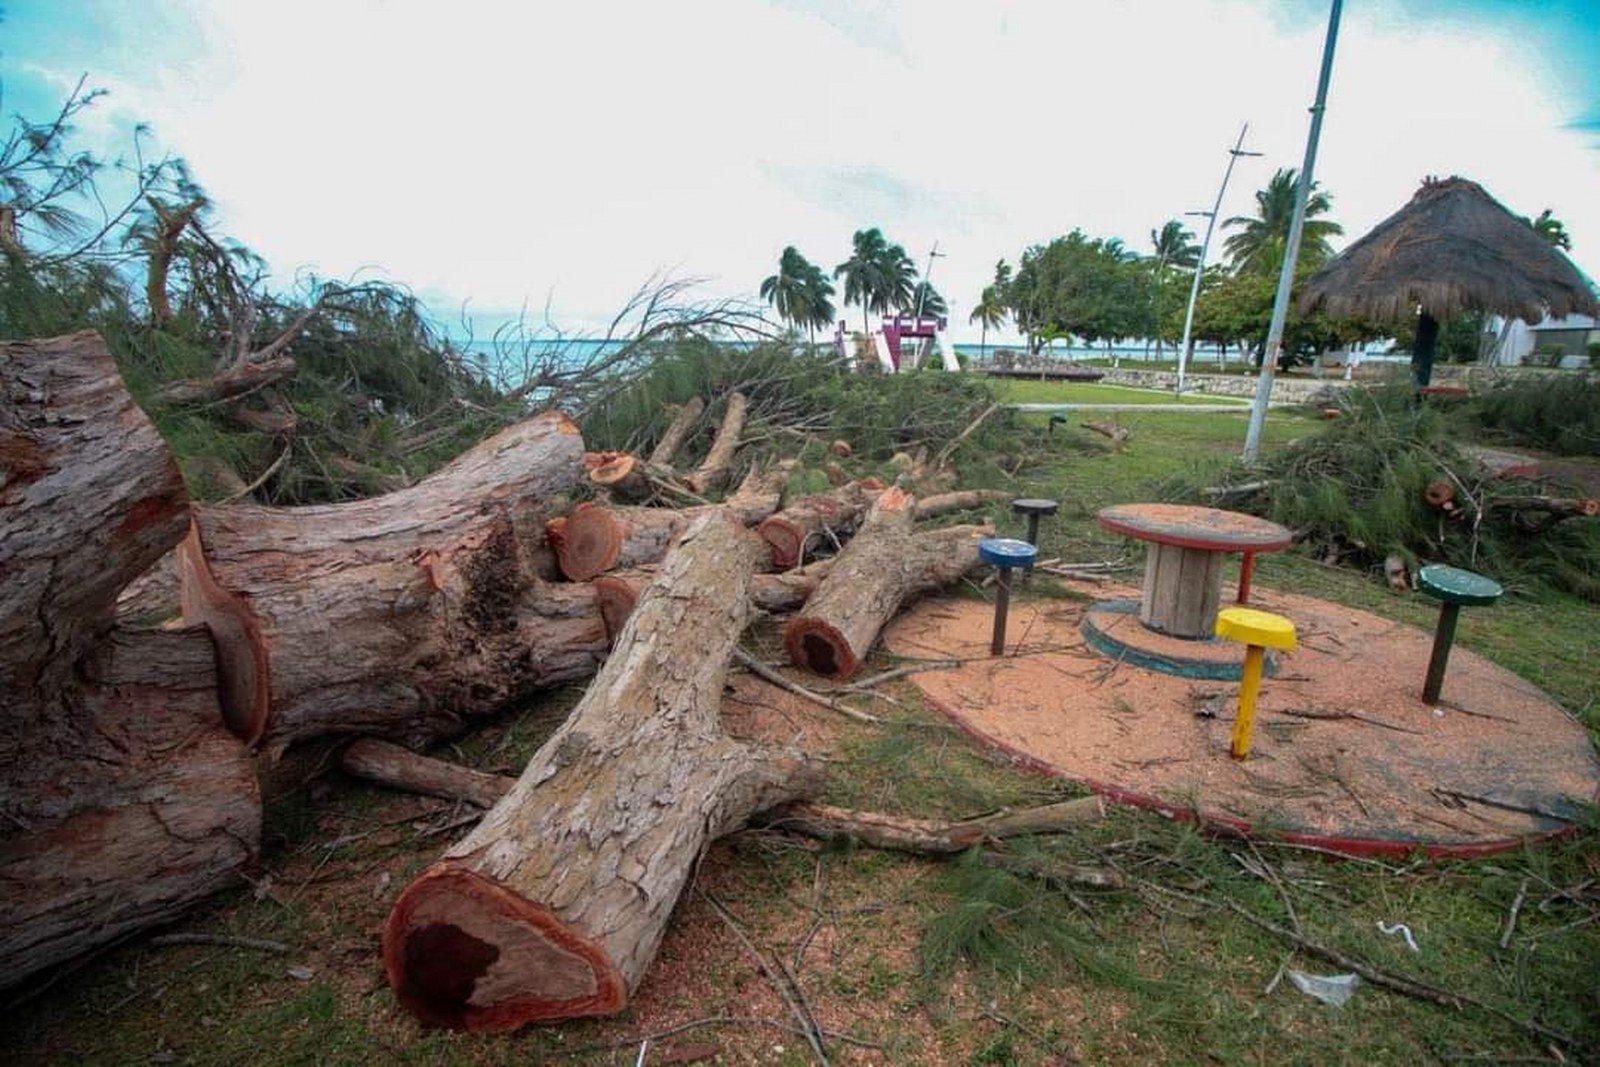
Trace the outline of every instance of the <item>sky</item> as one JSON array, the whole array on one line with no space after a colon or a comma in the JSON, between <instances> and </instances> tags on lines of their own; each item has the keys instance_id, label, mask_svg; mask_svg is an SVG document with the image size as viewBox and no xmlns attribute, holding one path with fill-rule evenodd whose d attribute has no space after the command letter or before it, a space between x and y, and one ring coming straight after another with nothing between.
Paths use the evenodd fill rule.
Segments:
<instances>
[{"instance_id":1,"label":"sky","mask_svg":"<svg viewBox=\"0 0 1600 1067\"><path fill-rule=\"evenodd\" d=\"M638 3L465 0L0 0L0 77L5 113L44 117L82 76L109 93L78 125L86 147L127 156L138 122L151 128L146 150L183 156L216 205L214 228L263 254L281 286L307 271L328 278L382 277L408 285L458 337L466 314L480 337L523 309L575 336L595 331L652 275L702 279L705 297L754 297L787 244L827 270L848 258L852 231L878 225L925 269L937 241L931 281L950 301L955 341L979 339L967 317L998 261L1077 228L1148 253L1152 228L1212 204L1234 139L1248 121L1247 144L1220 214L1243 215L1276 168L1301 166L1330 6L1327 0L688 0ZM1344 9L1315 174L1350 242L1405 204L1426 175L1464 174L1521 216L1550 208L1571 233L1575 263L1600 279L1600 0L1349 0Z\"/></svg>"}]
</instances>

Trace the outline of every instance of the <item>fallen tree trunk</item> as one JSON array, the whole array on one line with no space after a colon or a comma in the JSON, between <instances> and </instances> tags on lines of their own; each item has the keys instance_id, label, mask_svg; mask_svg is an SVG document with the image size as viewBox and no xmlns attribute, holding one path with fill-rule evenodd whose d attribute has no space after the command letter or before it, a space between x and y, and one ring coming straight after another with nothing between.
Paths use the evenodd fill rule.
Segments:
<instances>
[{"instance_id":1,"label":"fallen tree trunk","mask_svg":"<svg viewBox=\"0 0 1600 1067\"><path fill-rule=\"evenodd\" d=\"M828 841L849 841L875 848L925 855L951 855L993 841L1040 833L1059 833L1104 820L1105 808L1103 797L1090 796L1037 807L1004 811L974 819L951 822L845 809L808 802L795 802L769 812L758 821L762 825Z\"/></svg>"},{"instance_id":2,"label":"fallen tree trunk","mask_svg":"<svg viewBox=\"0 0 1600 1067\"><path fill-rule=\"evenodd\" d=\"M361 738L347 745L340 756L340 769L351 775L407 791L453 800L462 800L484 809L492 807L515 782L515 778L478 771L447 761L422 756L396 744L372 738Z\"/></svg>"},{"instance_id":3,"label":"fallen tree trunk","mask_svg":"<svg viewBox=\"0 0 1600 1067\"><path fill-rule=\"evenodd\" d=\"M259 844L260 802L246 749L223 729L216 697L213 644L205 631L141 632L115 626L117 595L183 537L189 506L176 464L156 430L129 396L100 337L87 333L0 345L0 576L0 884L0 985L11 985L44 968L172 916L227 882Z\"/></svg>"},{"instance_id":4,"label":"fallen tree trunk","mask_svg":"<svg viewBox=\"0 0 1600 1067\"><path fill-rule=\"evenodd\" d=\"M1572 498L1537 495L1518 496L1486 496L1482 503L1486 510L1500 509L1519 511L1530 511L1546 513L1555 518L1593 517L1600 516L1600 498Z\"/></svg>"},{"instance_id":5,"label":"fallen tree trunk","mask_svg":"<svg viewBox=\"0 0 1600 1067\"><path fill-rule=\"evenodd\" d=\"M910 596L958 579L978 564L978 543L987 531L968 527L924 539L911 538L915 499L898 489L889 489L881 494L860 529L838 556L834 566L802 611L786 625L783 639L792 663L827 677L846 678L855 673L884 625Z\"/></svg>"},{"instance_id":6,"label":"fallen tree trunk","mask_svg":"<svg viewBox=\"0 0 1600 1067\"><path fill-rule=\"evenodd\" d=\"M875 478L849 483L831 491L802 498L762 521L757 528L758 533L771 547L773 566L779 570L786 570L801 562L814 540L826 534L836 539L854 528L884 487Z\"/></svg>"},{"instance_id":7,"label":"fallen tree trunk","mask_svg":"<svg viewBox=\"0 0 1600 1067\"><path fill-rule=\"evenodd\" d=\"M754 820L758 825L828 841L848 841L869 847L926 855L952 855L991 842L1036 834L1061 833L1103 821L1106 810L1104 797L1088 796L1030 808L1008 809L977 818L957 821L926 819L834 807L800 800L771 809ZM419 754L393 744L369 739L356 742L347 748L340 767L349 774L396 789L464 801L480 807L492 807L518 782L516 778L483 772Z\"/></svg>"},{"instance_id":8,"label":"fallen tree trunk","mask_svg":"<svg viewBox=\"0 0 1600 1067\"><path fill-rule=\"evenodd\" d=\"M541 748L518 781L472 833L405 889L382 931L385 970L400 1002L427 1023L478 1030L512 1030L527 1023L615 1013L624 1007L655 954L671 911L706 843L741 826L752 813L806 793L818 784L817 766L797 754L766 755L727 737L716 723L728 657L746 620L749 578L759 552L752 537L721 514L704 514L685 533L621 634L616 649L565 724Z\"/></svg>"},{"instance_id":9,"label":"fallen tree trunk","mask_svg":"<svg viewBox=\"0 0 1600 1067\"><path fill-rule=\"evenodd\" d=\"M692 491L703 495L721 488L729 479L733 458L739 446L747 411L747 400L743 393L733 392L727 398L724 417L707 455L701 464L685 481Z\"/></svg>"},{"instance_id":10,"label":"fallen tree trunk","mask_svg":"<svg viewBox=\"0 0 1600 1067\"><path fill-rule=\"evenodd\" d=\"M418 742L461 732L470 718L492 712L529 690L593 673L607 645L592 587L542 581L554 568L542 538L552 500L581 480L583 449L576 427L562 415L550 413L510 427L412 487L380 497L332 505L292 508L237 506L195 508L195 531L180 551L185 621L208 624L217 638L224 711L238 736L278 748L307 737L338 733L380 734Z\"/></svg>"},{"instance_id":11,"label":"fallen tree trunk","mask_svg":"<svg viewBox=\"0 0 1600 1067\"><path fill-rule=\"evenodd\" d=\"M649 456L649 462L652 466L669 467L691 433L704 410L704 400L698 396L694 396L680 408L655 448Z\"/></svg>"},{"instance_id":12,"label":"fallen tree trunk","mask_svg":"<svg viewBox=\"0 0 1600 1067\"><path fill-rule=\"evenodd\" d=\"M977 509L993 503L1009 500L1012 495L1002 490L987 490L980 489L944 493L919 499L915 507L915 518L920 521L958 511Z\"/></svg>"}]
</instances>

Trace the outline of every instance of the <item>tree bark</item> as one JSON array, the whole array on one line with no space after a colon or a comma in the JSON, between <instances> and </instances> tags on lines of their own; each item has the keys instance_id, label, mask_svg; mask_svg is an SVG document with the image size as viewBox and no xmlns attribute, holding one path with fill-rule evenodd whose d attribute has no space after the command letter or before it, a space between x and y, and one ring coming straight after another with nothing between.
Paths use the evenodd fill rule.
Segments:
<instances>
[{"instance_id":1,"label":"tree bark","mask_svg":"<svg viewBox=\"0 0 1600 1067\"><path fill-rule=\"evenodd\" d=\"M728 657L747 619L749 578L760 550L746 532L719 513L697 517L626 625L614 651L568 720L537 753L515 786L472 833L402 892L383 929L384 967L401 1003L427 1023L479 1030L510 1030L531 1022L617 1013L625 1006L655 954L672 908L708 841L741 826L752 813L816 788L818 767L797 754L765 755L722 734L716 718Z\"/></svg>"},{"instance_id":2,"label":"tree bark","mask_svg":"<svg viewBox=\"0 0 1600 1067\"><path fill-rule=\"evenodd\" d=\"M101 338L87 332L52 339L0 344L0 575L0 739L0 985L9 985L53 964L170 917L228 881L259 842L260 802L246 748L224 730L216 697L213 643L205 631L141 632L114 625L118 594L184 536L189 507L176 465L157 432L126 391Z\"/></svg>"},{"instance_id":3,"label":"tree bark","mask_svg":"<svg viewBox=\"0 0 1600 1067\"><path fill-rule=\"evenodd\" d=\"M694 428L704 409L704 400L696 395L681 407L649 458L650 465L669 467Z\"/></svg>"},{"instance_id":4,"label":"tree bark","mask_svg":"<svg viewBox=\"0 0 1600 1067\"><path fill-rule=\"evenodd\" d=\"M80 682L52 698L22 705L10 699L0 730L0 954L0 988L19 982L39 971L140 930L170 921L208 895L236 884L238 871L259 849L263 805L248 750L224 728L217 702L214 646L204 628L173 631L115 630L80 664Z\"/></svg>"},{"instance_id":5,"label":"tree bark","mask_svg":"<svg viewBox=\"0 0 1600 1067\"><path fill-rule=\"evenodd\" d=\"M815 540L827 533L836 538L853 530L884 486L875 479L849 483L831 491L802 498L762 521L757 528L758 533L771 546L773 566L783 571L800 563Z\"/></svg>"},{"instance_id":6,"label":"tree bark","mask_svg":"<svg viewBox=\"0 0 1600 1067\"><path fill-rule=\"evenodd\" d=\"M732 461L739 446L747 411L747 400L743 393L733 392L727 398L724 417L707 455L699 467L685 481L692 491L703 495L721 488L729 480Z\"/></svg>"},{"instance_id":7,"label":"tree bark","mask_svg":"<svg viewBox=\"0 0 1600 1067\"><path fill-rule=\"evenodd\" d=\"M784 628L785 645L793 664L829 677L846 678L855 673L884 625L910 596L958 579L978 564L978 542L989 532L984 528L965 527L950 531L936 531L922 540L911 536L916 500L899 489L889 489L881 493L861 528L836 558L835 565L802 610Z\"/></svg>"},{"instance_id":8,"label":"tree bark","mask_svg":"<svg viewBox=\"0 0 1600 1067\"><path fill-rule=\"evenodd\" d=\"M385 496L333 505L281 509L243 505L195 508L195 530L180 551L185 621L209 624L217 640L224 711L238 736L277 747L322 734L367 732L420 742L461 732L469 719L492 711L529 690L590 674L605 651L605 634L592 587L542 581L552 568L541 532L554 498L581 480L583 448L575 425L552 413L510 427L415 486Z\"/></svg>"},{"instance_id":9,"label":"tree bark","mask_svg":"<svg viewBox=\"0 0 1600 1067\"><path fill-rule=\"evenodd\" d=\"M163 440L124 387L108 349L96 333L87 331L56 338L0 344L0 576L0 693L42 699L53 695L69 682L78 660L109 630L117 594L183 537L188 521L188 500L179 469Z\"/></svg>"}]
</instances>

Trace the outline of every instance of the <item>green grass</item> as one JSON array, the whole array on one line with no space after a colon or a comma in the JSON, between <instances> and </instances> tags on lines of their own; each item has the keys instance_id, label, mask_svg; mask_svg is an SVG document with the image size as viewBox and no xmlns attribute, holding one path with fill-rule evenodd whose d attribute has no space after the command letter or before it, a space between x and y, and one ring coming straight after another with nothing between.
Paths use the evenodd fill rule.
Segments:
<instances>
[{"instance_id":1,"label":"green grass","mask_svg":"<svg viewBox=\"0 0 1600 1067\"><path fill-rule=\"evenodd\" d=\"M1241 918L1238 907L1387 971L1415 978L1572 1035L1565 1062L1594 1062L1600 1043L1593 961L1600 959L1600 851L1593 827L1574 838L1476 862L1335 862L1296 849L1218 839L1148 814L1118 809L1103 823L1057 837L1009 843L1006 870L971 855L946 863L753 831L713 847L694 882L722 902L769 959L782 959L823 1024L877 1045L870 1050L829 1042L833 1063L1126 1064L1555 1062L1548 1041L1481 1007L1446 1008L1363 985L1344 1009L1331 1009L1272 979L1285 966L1323 975L1339 970ZM685 893L639 1004L618 1018L489 1037L420 1031L396 1007L376 959L377 932L397 887L433 860L452 835L420 835L444 806L332 778L293 795L276 812L256 887L221 897L184 928L285 940L288 957L232 949L120 947L3 1017L10 1063L179 1064L632 1064L649 1026L721 1015L788 1020L783 1002L700 895ZM1045 418L1023 418L1015 493L1060 499L1063 509L1041 529L1044 554L1081 561L1123 558L1136 576L1138 551L1095 525L1094 512L1111 503L1172 498L1225 472L1236 460L1246 429L1242 415L1121 415L1133 434L1121 448L1072 424L1050 432ZM957 817L1063 797L1063 784L1016 771L923 707L911 686L890 686L896 705L870 703L883 725L843 724L825 801L905 814ZM1544 687L1576 713L1594 714L1600 645L1592 607L1559 595L1517 596L1463 617L1459 641ZM1376 576L1328 567L1291 552L1262 558L1257 582L1320 596L1425 628L1433 616L1427 602L1388 593ZM575 699L572 688L528 703L442 755L497 771L520 767ZM715 1042L724 1063L813 1063L801 1037L751 1022L710 1025L652 1046L662 1055L681 1044ZM1316 430L1316 421L1275 411L1266 426L1269 449ZM1131 887L1101 890L1062 879L1073 864L1118 870ZM1416 955L1376 930L1377 921L1409 923L1424 950ZM1507 912L1525 889L1516 933L1500 948ZM1003 504L992 515L1006 534L1023 528ZM693 976L685 988L666 986L665 974ZM311 967L311 979L292 978L289 966ZM867 670L895 665L880 653ZM1047 595L1039 581L1020 595Z\"/></svg>"},{"instance_id":2,"label":"green grass","mask_svg":"<svg viewBox=\"0 0 1600 1067\"><path fill-rule=\"evenodd\" d=\"M1235 403L1248 406L1248 400L1233 397L1186 395L1180 398L1169 392L1098 383L1005 379L993 383L996 394L1009 403L1114 404L1206 404Z\"/></svg>"}]
</instances>

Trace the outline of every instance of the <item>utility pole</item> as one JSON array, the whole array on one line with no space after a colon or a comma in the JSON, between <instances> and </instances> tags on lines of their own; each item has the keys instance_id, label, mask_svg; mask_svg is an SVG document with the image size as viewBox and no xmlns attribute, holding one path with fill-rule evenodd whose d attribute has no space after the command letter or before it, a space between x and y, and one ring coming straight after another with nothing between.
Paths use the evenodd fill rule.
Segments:
<instances>
[{"instance_id":1,"label":"utility pole","mask_svg":"<svg viewBox=\"0 0 1600 1067\"><path fill-rule=\"evenodd\" d=\"M1186 369L1192 343L1192 332L1196 303L1211 240L1224 196L1237 160L1242 157L1257 157L1262 153L1242 151L1242 147L1248 130L1248 121L1242 127L1235 145L1229 152L1230 156L1212 211L1184 212L1189 216L1203 216L1209 218L1199 257L1195 270L1186 312L1183 338L1180 346L1176 392L1180 395L1184 389Z\"/></svg>"},{"instance_id":2,"label":"utility pole","mask_svg":"<svg viewBox=\"0 0 1600 1067\"><path fill-rule=\"evenodd\" d=\"M1248 464L1255 464L1259 457L1265 420L1284 331L1288 306L1303 232L1307 202L1313 183L1313 173L1335 50L1343 0L1332 0L1318 85L1303 163L1297 183L1295 204L1266 343L1242 459Z\"/></svg>"}]
</instances>

